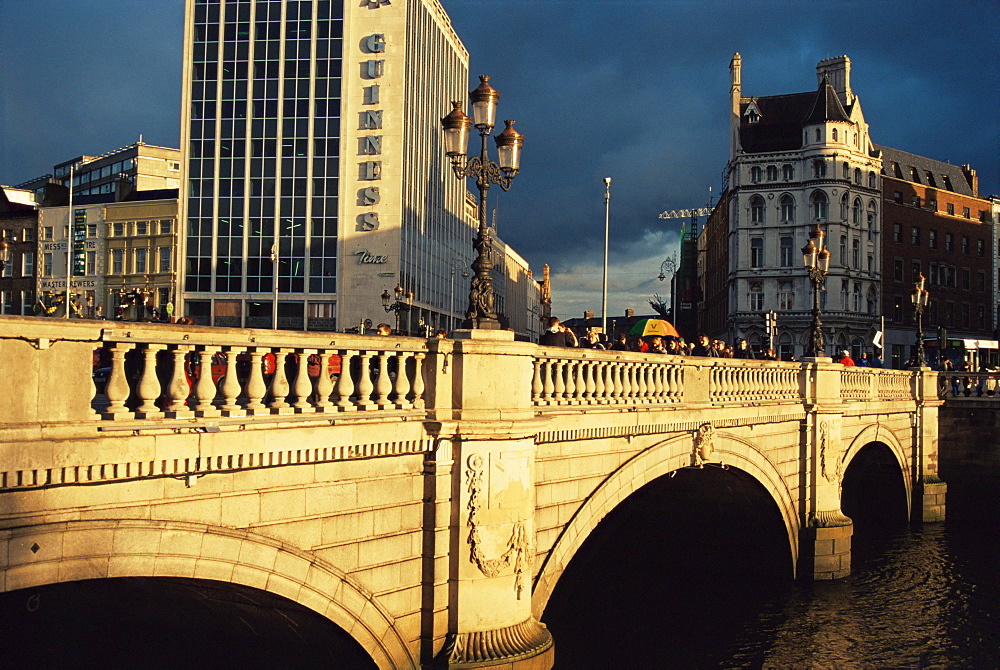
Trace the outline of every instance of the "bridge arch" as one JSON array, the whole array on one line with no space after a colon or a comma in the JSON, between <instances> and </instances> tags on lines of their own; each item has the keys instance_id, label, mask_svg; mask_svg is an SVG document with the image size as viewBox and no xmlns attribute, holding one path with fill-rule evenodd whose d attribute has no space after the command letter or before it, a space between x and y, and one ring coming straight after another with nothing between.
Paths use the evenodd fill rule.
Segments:
<instances>
[{"instance_id":1,"label":"bridge arch","mask_svg":"<svg viewBox=\"0 0 1000 670\"><path fill-rule=\"evenodd\" d=\"M893 432L889 429L876 423L867 425L857 433L845 450L842 460L841 471L846 472L847 468L862 449L869 444L878 443L886 445L899 466L907 499L907 511L908 517L912 512L912 480L910 463L907 456L907 451Z\"/></svg>"},{"instance_id":2,"label":"bridge arch","mask_svg":"<svg viewBox=\"0 0 1000 670\"><path fill-rule=\"evenodd\" d=\"M540 617L567 565L602 519L632 494L655 479L692 464L692 455L695 449L694 432L654 444L641 452L615 470L594 490L566 525L536 575L532 598L532 607L536 617ZM734 435L720 431L714 434L714 458L749 474L767 490L776 504L784 521L790 547L793 567L798 561L798 541L799 523L794 499L777 469L755 445Z\"/></svg>"},{"instance_id":3,"label":"bridge arch","mask_svg":"<svg viewBox=\"0 0 1000 670\"><path fill-rule=\"evenodd\" d=\"M28 528L0 531L0 549L6 549L10 562L0 573L0 592L72 581L119 577L182 577L240 584L283 596L312 610L336 624L367 650L380 668L417 668L416 662L396 628L392 617L374 601L374 597L336 568L296 548L250 532L193 523L134 520L98 520L44 524Z\"/></svg>"}]
</instances>

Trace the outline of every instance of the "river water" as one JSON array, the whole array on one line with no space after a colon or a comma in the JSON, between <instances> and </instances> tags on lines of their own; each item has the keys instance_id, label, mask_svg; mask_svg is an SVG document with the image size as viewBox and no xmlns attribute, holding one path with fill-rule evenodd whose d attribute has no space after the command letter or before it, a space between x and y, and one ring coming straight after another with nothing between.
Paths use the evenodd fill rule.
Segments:
<instances>
[{"instance_id":1,"label":"river water","mask_svg":"<svg viewBox=\"0 0 1000 670\"><path fill-rule=\"evenodd\" d=\"M556 668L1000 668L1000 487L972 489L949 483L948 522L917 527L888 523L855 530L852 575L842 581L809 583L791 581L786 570L789 557L765 539L733 531L730 509L692 517L691 510L675 506L653 521L648 509L619 517L594 545L581 549L579 570L568 570L543 617L556 638ZM637 547L651 550L643 560ZM750 517L736 523L753 526ZM698 527L710 528L699 536Z\"/></svg>"}]
</instances>

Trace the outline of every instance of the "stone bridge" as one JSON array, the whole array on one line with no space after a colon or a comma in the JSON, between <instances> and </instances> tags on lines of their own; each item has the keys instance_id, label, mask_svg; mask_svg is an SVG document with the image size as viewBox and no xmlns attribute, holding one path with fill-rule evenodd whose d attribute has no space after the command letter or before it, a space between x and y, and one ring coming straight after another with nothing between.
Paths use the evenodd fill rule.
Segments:
<instances>
[{"instance_id":1,"label":"stone bridge","mask_svg":"<svg viewBox=\"0 0 1000 670\"><path fill-rule=\"evenodd\" d=\"M8 374L0 404L0 592L35 589L58 583L121 577L184 578L248 587L287 598L337 624L382 668L461 667L548 668L554 660L554 642L543 622L548 598L577 551L606 515L647 484L681 470L738 472L754 481L784 523L790 577L836 580L850 573L852 522L842 511L841 491L845 473L861 451L878 449L890 464L913 521L943 520L945 487L937 476L939 393L936 373L848 368L824 359L796 363L688 358L622 352L547 348L513 341L506 331L458 331L453 340L438 340L7 317L0 319L0 357Z\"/></svg>"}]
</instances>

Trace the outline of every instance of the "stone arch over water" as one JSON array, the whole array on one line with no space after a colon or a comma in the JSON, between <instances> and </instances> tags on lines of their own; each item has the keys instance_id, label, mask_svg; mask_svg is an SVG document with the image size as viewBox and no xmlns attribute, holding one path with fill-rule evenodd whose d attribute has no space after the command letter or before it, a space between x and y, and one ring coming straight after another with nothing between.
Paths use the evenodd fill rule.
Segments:
<instances>
[{"instance_id":1,"label":"stone arch over water","mask_svg":"<svg viewBox=\"0 0 1000 670\"><path fill-rule=\"evenodd\" d=\"M0 550L6 550L10 562L0 573L0 592L73 581L118 577L182 577L238 584L283 596L323 616L346 632L371 654L378 667L414 668L418 666L396 628L393 618L375 602L374 597L339 570L314 556L290 546L253 533L193 523L138 520L99 520L46 524L23 529L9 529L0 533Z\"/></svg>"},{"instance_id":2,"label":"stone arch over water","mask_svg":"<svg viewBox=\"0 0 1000 670\"><path fill-rule=\"evenodd\" d=\"M565 526L536 575L532 597L532 608L535 615L540 617L562 574L573 557L604 517L639 489L658 478L691 465L696 444L693 432L652 445L622 465L612 473L592 492ZM747 473L766 490L776 505L785 525L793 566L797 565L799 552L798 547L799 523L795 499L775 465L752 443L724 431L717 431L713 435L714 459Z\"/></svg>"},{"instance_id":3,"label":"stone arch over water","mask_svg":"<svg viewBox=\"0 0 1000 670\"><path fill-rule=\"evenodd\" d=\"M864 427L857 433L844 450L840 468L842 472L846 472L848 467L861 450L870 444L884 444L892 454L900 469L907 500L907 515L912 516L912 470L907 451L893 432L888 427L877 424L871 424Z\"/></svg>"}]
</instances>

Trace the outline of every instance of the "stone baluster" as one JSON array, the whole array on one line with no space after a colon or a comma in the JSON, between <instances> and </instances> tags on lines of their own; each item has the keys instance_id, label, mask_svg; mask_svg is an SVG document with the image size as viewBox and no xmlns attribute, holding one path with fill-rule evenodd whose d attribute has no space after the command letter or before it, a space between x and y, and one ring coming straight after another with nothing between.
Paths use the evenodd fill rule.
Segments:
<instances>
[{"instance_id":1,"label":"stone baluster","mask_svg":"<svg viewBox=\"0 0 1000 670\"><path fill-rule=\"evenodd\" d=\"M565 363L560 360L553 360L552 362L555 367L553 374L554 387L553 396L553 400L554 404L564 404L566 386L564 377L565 373Z\"/></svg>"},{"instance_id":2,"label":"stone baluster","mask_svg":"<svg viewBox=\"0 0 1000 670\"><path fill-rule=\"evenodd\" d=\"M595 361L592 365L592 380L594 385L593 396L595 402L602 404L606 402L605 391L606 387L604 377L604 371L606 367L606 363L601 361Z\"/></svg>"},{"instance_id":3,"label":"stone baluster","mask_svg":"<svg viewBox=\"0 0 1000 670\"><path fill-rule=\"evenodd\" d=\"M217 390L212 375L212 359L214 354L222 349L221 347L207 346L201 351L197 352L199 363L198 377L194 387L195 404L194 408L196 417L218 416L222 413L213 406Z\"/></svg>"},{"instance_id":4,"label":"stone baluster","mask_svg":"<svg viewBox=\"0 0 1000 670\"><path fill-rule=\"evenodd\" d=\"M654 402L659 403L665 402L665 394L664 375L667 368L667 364L656 364L652 369L653 393Z\"/></svg>"},{"instance_id":5,"label":"stone baluster","mask_svg":"<svg viewBox=\"0 0 1000 670\"><path fill-rule=\"evenodd\" d=\"M577 361L565 361L565 383L566 387L564 396L566 400L567 404L578 404L576 392L577 388L575 379L576 375Z\"/></svg>"},{"instance_id":6,"label":"stone baluster","mask_svg":"<svg viewBox=\"0 0 1000 670\"><path fill-rule=\"evenodd\" d=\"M313 393L316 410L320 412L330 411L335 405L330 398L334 388L329 369L329 365L332 351L325 349L320 349L318 352L320 363L320 372L317 376L315 381Z\"/></svg>"},{"instance_id":7,"label":"stone baluster","mask_svg":"<svg viewBox=\"0 0 1000 670\"><path fill-rule=\"evenodd\" d=\"M353 411L357 409L356 405L351 401L351 397L354 395L355 387L351 372L353 361L359 360L356 356L359 352L348 350L342 350L341 355L341 363L340 372L335 389L335 394L338 399L334 402L340 411ZM359 378L364 378L367 374L367 367L361 367L362 373Z\"/></svg>"},{"instance_id":8,"label":"stone baluster","mask_svg":"<svg viewBox=\"0 0 1000 670\"><path fill-rule=\"evenodd\" d=\"M128 343L116 343L109 346L112 354L111 369L105 388L105 393L108 399L109 404L104 413L105 418L117 419L126 418L125 414L131 414L125 404L130 394L130 389L125 368L125 354L134 348L134 344Z\"/></svg>"},{"instance_id":9,"label":"stone baluster","mask_svg":"<svg viewBox=\"0 0 1000 670\"><path fill-rule=\"evenodd\" d=\"M636 386L636 391L635 398L637 402L645 402L647 398L648 387L646 381L646 372L648 367L648 363L637 363L635 367L634 375Z\"/></svg>"},{"instance_id":10,"label":"stone baluster","mask_svg":"<svg viewBox=\"0 0 1000 670\"><path fill-rule=\"evenodd\" d=\"M377 406L372 400L371 396L375 388L372 378L372 372L370 368L372 356L372 352L362 350L359 354L360 369L357 387L357 393L356 404L359 409L364 410L371 409Z\"/></svg>"},{"instance_id":11,"label":"stone baluster","mask_svg":"<svg viewBox=\"0 0 1000 670\"><path fill-rule=\"evenodd\" d=\"M287 354L291 351L287 348L280 348L274 352L275 360L275 369L271 384L269 391L270 401L268 405L272 414L280 414L291 413L292 409L287 400L290 390L290 386L287 377L285 366Z\"/></svg>"},{"instance_id":12,"label":"stone baluster","mask_svg":"<svg viewBox=\"0 0 1000 670\"><path fill-rule=\"evenodd\" d=\"M235 347L229 346L225 352L226 360L226 373L220 384L223 398L220 409L223 416L244 416L246 413L238 403L238 399L242 391L237 372L237 360L241 347Z\"/></svg>"},{"instance_id":13,"label":"stone baluster","mask_svg":"<svg viewBox=\"0 0 1000 670\"><path fill-rule=\"evenodd\" d=\"M738 398L742 400L747 397L749 389L748 382L748 377L749 373L748 368L744 365L742 365L735 369L735 392Z\"/></svg>"},{"instance_id":14,"label":"stone baluster","mask_svg":"<svg viewBox=\"0 0 1000 670\"><path fill-rule=\"evenodd\" d=\"M638 384L637 383L637 363L631 362L626 365L624 384L625 388L623 394L633 405L637 399Z\"/></svg>"},{"instance_id":15,"label":"stone baluster","mask_svg":"<svg viewBox=\"0 0 1000 670\"><path fill-rule=\"evenodd\" d=\"M136 390L136 395L140 403L136 411L136 418L157 418L163 416L155 402L160 394L160 385L156 370L156 358L158 351L164 349L166 345L154 344L148 344L143 351L143 368Z\"/></svg>"},{"instance_id":16,"label":"stone baluster","mask_svg":"<svg viewBox=\"0 0 1000 670\"><path fill-rule=\"evenodd\" d=\"M185 363L192 348L186 345L179 345L172 350L173 365L170 379L166 391L166 414L172 418L188 417L193 416L186 403L191 391L185 372Z\"/></svg>"},{"instance_id":17,"label":"stone baluster","mask_svg":"<svg viewBox=\"0 0 1000 670\"><path fill-rule=\"evenodd\" d=\"M582 360L576 363L576 397L582 402L590 398L593 391L592 387L588 389L588 377L591 362Z\"/></svg>"},{"instance_id":18,"label":"stone baluster","mask_svg":"<svg viewBox=\"0 0 1000 670\"><path fill-rule=\"evenodd\" d=\"M624 368L624 363L620 361L616 361L612 366L613 386L612 401L616 404L623 402L624 384L622 379Z\"/></svg>"},{"instance_id":19,"label":"stone baluster","mask_svg":"<svg viewBox=\"0 0 1000 670\"><path fill-rule=\"evenodd\" d=\"M268 350L258 347L251 347L250 352L251 361L250 370L250 375L246 385L247 402L245 407L248 414L258 414L267 413L267 409L262 401L267 391L263 375L263 360Z\"/></svg>"},{"instance_id":20,"label":"stone baluster","mask_svg":"<svg viewBox=\"0 0 1000 670\"><path fill-rule=\"evenodd\" d=\"M409 401L408 397L410 390L410 381L407 368L410 360L412 360L412 352L405 352L401 351L396 353L397 369L397 375L394 384L393 390L395 407L398 409L408 409L413 406Z\"/></svg>"},{"instance_id":21,"label":"stone baluster","mask_svg":"<svg viewBox=\"0 0 1000 670\"><path fill-rule=\"evenodd\" d=\"M417 352L414 356L414 373L412 385L412 406L417 409L425 409L425 400L424 396L425 390L424 365L423 361L426 359L426 352Z\"/></svg>"},{"instance_id":22,"label":"stone baluster","mask_svg":"<svg viewBox=\"0 0 1000 670\"><path fill-rule=\"evenodd\" d=\"M555 392L554 373L555 362L551 358L544 361L543 376L543 387L542 398L546 404L552 404L554 392Z\"/></svg>"},{"instance_id":23,"label":"stone baluster","mask_svg":"<svg viewBox=\"0 0 1000 670\"><path fill-rule=\"evenodd\" d=\"M532 392L532 404L539 404L542 399L542 395L544 388L541 375L542 373L542 361L538 358L533 358L533 365Z\"/></svg>"},{"instance_id":24,"label":"stone baluster","mask_svg":"<svg viewBox=\"0 0 1000 670\"><path fill-rule=\"evenodd\" d=\"M613 397L614 393L614 362L606 362L601 366L603 367L604 385L603 404L610 404L614 401Z\"/></svg>"},{"instance_id":25,"label":"stone baluster","mask_svg":"<svg viewBox=\"0 0 1000 670\"><path fill-rule=\"evenodd\" d=\"M309 400L313 390L313 384L309 377L308 371L309 359L311 355L316 353L317 349L303 349L296 354L297 362L297 367L295 379L292 389L294 400L292 406L297 413L306 413L314 409ZM317 376L321 376L324 372L328 375L328 371L321 366Z\"/></svg>"},{"instance_id":26,"label":"stone baluster","mask_svg":"<svg viewBox=\"0 0 1000 670\"><path fill-rule=\"evenodd\" d=\"M392 383L388 369L388 362L389 354L385 351L380 351L377 356L378 363L377 368L377 376L375 382L375 388L376 398L375 403L379 408L383 408L390 404L388 398L389 395L392 390ZM399 371L396 372L398 377Z\"/></svg>"}]
</instances>

